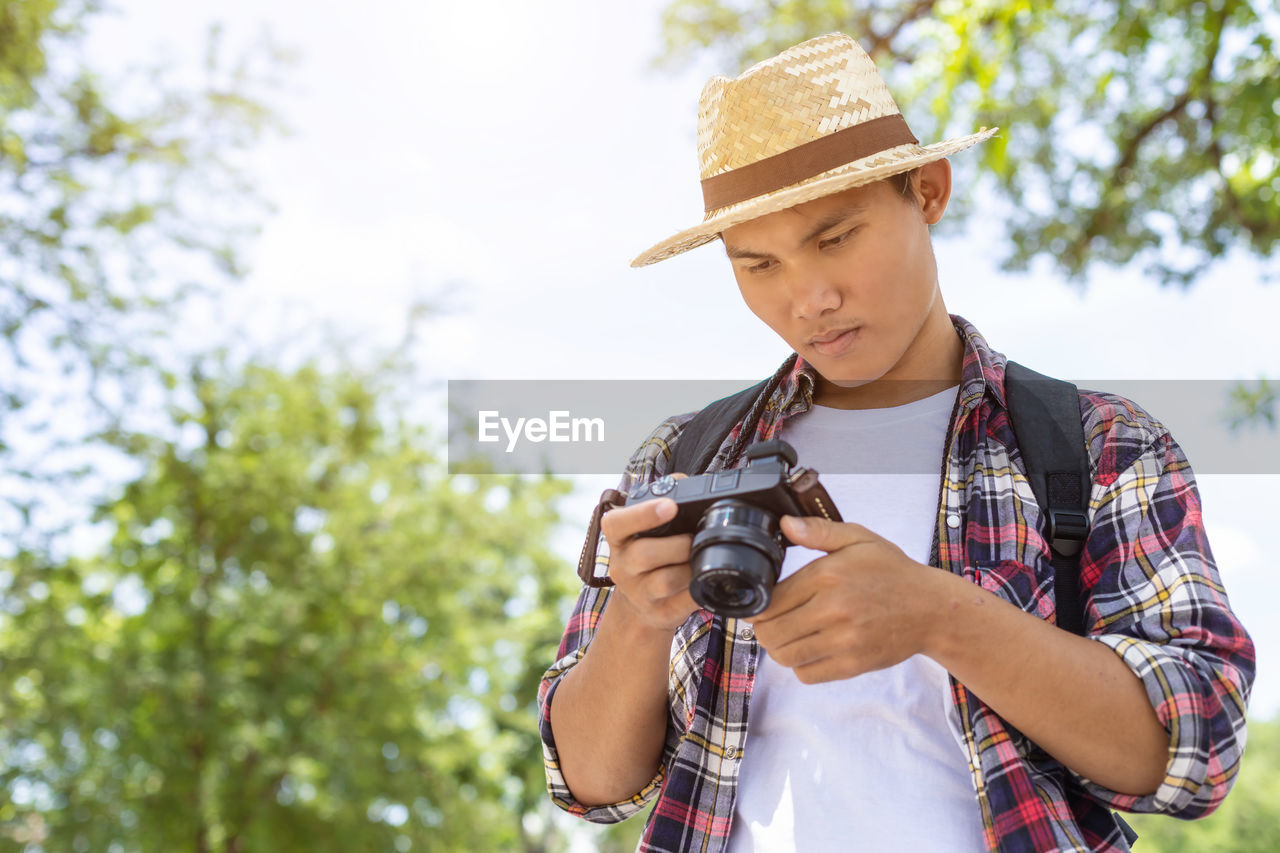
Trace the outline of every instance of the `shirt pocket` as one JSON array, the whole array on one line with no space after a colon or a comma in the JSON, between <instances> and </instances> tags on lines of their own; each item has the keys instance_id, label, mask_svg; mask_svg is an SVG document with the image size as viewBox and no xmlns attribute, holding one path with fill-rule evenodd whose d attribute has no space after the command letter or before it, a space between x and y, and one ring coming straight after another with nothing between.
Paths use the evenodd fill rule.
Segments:
<instances>
[{"instance_id":1,"label":"shirt pocket","mask_svg":"<svg viewBox=\"0 0 1280 853\"><path fill-rule=\"evenodd\" d=\"M1053 567L1046 560L1035 566L1016 560L997 560L993 561L976 562L972 566L976 580L981 587L1025 611L1045 621L1053 621L1055 613Z\"/></svg>"}]
</instances>

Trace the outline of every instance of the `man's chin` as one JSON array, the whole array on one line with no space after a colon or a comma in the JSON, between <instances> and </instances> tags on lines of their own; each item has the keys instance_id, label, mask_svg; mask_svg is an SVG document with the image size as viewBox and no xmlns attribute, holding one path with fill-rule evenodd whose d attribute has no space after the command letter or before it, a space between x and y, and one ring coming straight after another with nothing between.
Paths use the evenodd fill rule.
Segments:
<instances>
[{"instance_id":1,"label":"man's chin","mask_svg":"<svg viewBox=\"0 0 1280 853\"><path fill-rule=\"evenodd\" d=\"M871 377L833 378L821 374L823 382L831 386L845 389L849 389L862 387L876 381L878 377Z\"/></svg>"},{"instance_id":2,"label":"man's chin","mask_svg":"<svg viewBox=\"0 0 1280 853\"><path fill-rule=\"evenodd\" d=\"M820 386L825 385L829 387L848 389L858 388L872 383L883 377L885 371L851 370L848 365L824 364L816 359L809 362L810 366L817 372Z\"/></svg>"},{"instance_id":3,"label":"man's chin","mask_svg":"<svg viewBox=\"0 0 1280 853\"><path fill-rule=\"evenodd\" d=\"M864 388L875 383L879 377L851 376L838 374L831 376L824 374L819 370L816 392L818 397L832 393L838 394Z\"/></svg>"}]
</instances>

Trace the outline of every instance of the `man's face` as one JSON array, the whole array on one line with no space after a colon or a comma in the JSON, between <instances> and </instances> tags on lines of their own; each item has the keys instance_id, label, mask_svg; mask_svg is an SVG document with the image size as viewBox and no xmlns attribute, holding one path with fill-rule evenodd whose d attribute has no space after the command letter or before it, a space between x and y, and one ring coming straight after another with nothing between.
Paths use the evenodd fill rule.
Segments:
<instances>
[{"instance_id":1,"label":"man's face","mask_svg":"<svg viewBox=\"0 0 1280 853\"><path fill-rule=\"evenodd\" d=\"M942 302L928 227L940 219L949 196L950 174L946 160L923 166L915 199L901 196L889 182L879 182L819 199L727 229L722 236L739 288L749 308L812 365L826 382L818 397L841 398L841 389L857 388L887 379L954 380L958 374L959 343ZM897 405L880 394L863 396L879 398L878 405Z\"/></svg>"}]
</instances>

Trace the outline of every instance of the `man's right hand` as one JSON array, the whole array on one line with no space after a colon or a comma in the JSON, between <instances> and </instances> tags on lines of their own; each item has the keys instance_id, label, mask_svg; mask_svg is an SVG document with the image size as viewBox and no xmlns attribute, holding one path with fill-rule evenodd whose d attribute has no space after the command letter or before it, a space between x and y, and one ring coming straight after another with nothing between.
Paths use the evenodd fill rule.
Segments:
<instances>
[{"instance_id":1,"label":"man's right hand","mask_svg":"<svg viewBox=\"0 0 1280 853\"><path fill-rule=\"evenodd\" d=\"M692 573L689 563L692 534L682 534L665 537L644 537L636 535L667 522L676 515L676 503L668 498L659 498L607 511L601 518L601 530L609 546L609 575L615 585L613 598L624 601L631 616L647 627L673 633L698 607L688 591Z\"/></svg>"},{"instance_id":2,"label":"man's right hand","mask_svg":"<svg viewBox=\"0 0 1280 853\"><path fill-rule=\"evenodd\" d=\"M612 804L633 796L655 777L662 757L667 731L669 658L673 633L698 607L689 594L691 534L652 538L636 535L666 523L675 515L676 505L670 498L660 498L610 510L601 517L601 530L609 546L609 574L615 585L584 656L564 677L550 707L550 718L565 782L579 802L588 805Z\"/></svg>"}]
</instances>

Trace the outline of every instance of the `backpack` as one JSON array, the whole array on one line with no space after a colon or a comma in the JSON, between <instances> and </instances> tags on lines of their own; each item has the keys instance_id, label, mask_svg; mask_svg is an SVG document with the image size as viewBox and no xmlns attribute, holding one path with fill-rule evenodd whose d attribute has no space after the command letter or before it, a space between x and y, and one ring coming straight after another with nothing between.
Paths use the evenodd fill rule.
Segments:
<instances>
[{"instance_id":1,"label":"backpack","mask_svg":"<svg viewBox=\"0 0 1280 853\"><path fill-rule=\"evenodd\" d=\"M1045 376L1011 360L1006 364L1005 389L1010 421L1034 495L1046 518L1045 538L1051 545L1057 626L1083 637L1086 633L1080 599L1080 554L1089 529L1087 512L1091 482L1088 451L1080 412L1078 388L1074 384ZM765 381L716 401L699 411L679 433L673 452L670 470L692 474L704 473L732 428L742 421L770 380ZM1112 812L1117 824L1130 846L1138 835L1121 816Z\"/></svg>"}]
</instances>

